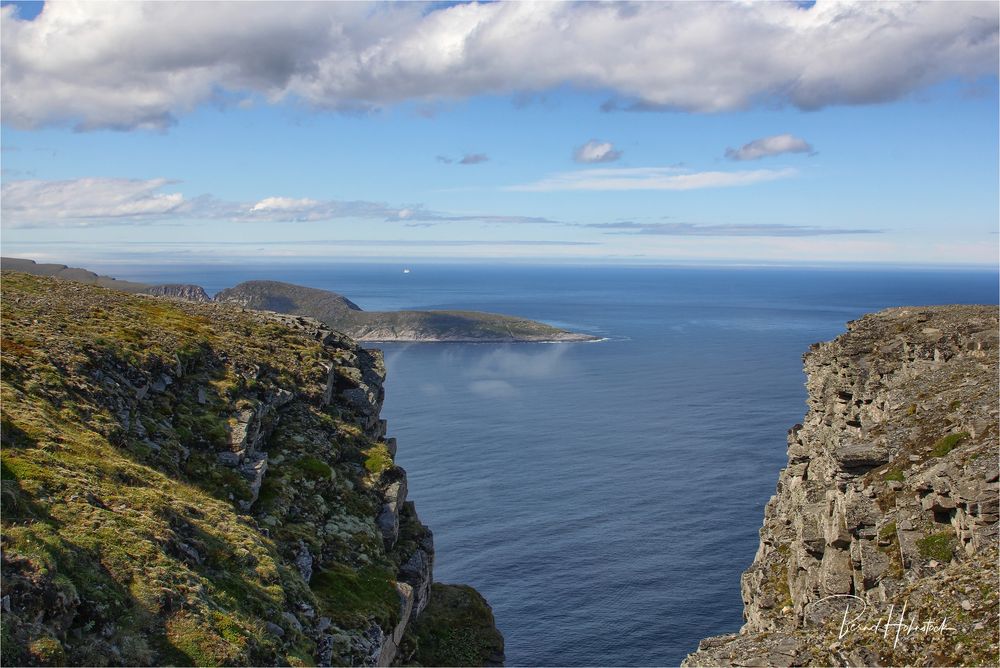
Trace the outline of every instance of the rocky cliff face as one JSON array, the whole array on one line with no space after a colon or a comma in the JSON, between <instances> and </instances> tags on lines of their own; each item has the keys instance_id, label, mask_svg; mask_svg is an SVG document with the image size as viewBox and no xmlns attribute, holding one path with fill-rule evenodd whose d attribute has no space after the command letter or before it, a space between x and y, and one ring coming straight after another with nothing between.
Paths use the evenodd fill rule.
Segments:
<instances>
[{"instance_id":1,"label":"rocky cliff face","mask_svg":"<svg viewBox=\"0 0 1000 668\"><path fill-rule=\"evenodd\" d=\"M475 619L434 626L451 600L449 586L432 596L434 539L407 498L406 473L393 462L396 445L380 416L385 372L381 355L309 318L245 311L229 306L162 300L7 272L3 278L3 531L2 652L5 665L387 665L415 660L439 664L433 640L458 638L470 664L502 661L502 641L484 600ZM424 642L409 630L420 617Z\"/></svg>"},{"instance_id":2,"label":"rocky cliff face","mask_svg":"<svg viewBox=\"0 0 1000 668\"><path fill-rule=\"evenodd\" d=\"M741 580L746 624L739 634L706 639L685 665L996 665L998 658L997 532L998 526L998 316L996 307L953 306L890 309L850 323L848 332L832 342L815 345L805 357L809 410L804 423L789 430L787 467L780 472L776 495L767 504L758 553Z\"/></svg>"},{"instance_id":3,"label":"rocky cliff face","mask_svg":"<svg viewBox=\"0 0 1000 668\"><path fill-rule=\"evenodd\" d=\"M195 302L206 303L213 300L204 290L201 286L190 284L162 284L152 286L143 291L146 294L177 298Z\"/></svg>"}]
</instances>

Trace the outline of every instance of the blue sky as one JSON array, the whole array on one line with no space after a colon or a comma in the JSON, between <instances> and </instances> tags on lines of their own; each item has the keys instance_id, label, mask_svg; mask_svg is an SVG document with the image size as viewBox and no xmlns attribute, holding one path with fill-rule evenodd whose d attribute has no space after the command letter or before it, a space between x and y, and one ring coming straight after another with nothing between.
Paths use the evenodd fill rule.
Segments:
<instances>
[{"instance_id":1,"label":"blue sky","mask_svg":"<svg viewBox=\"0 0 1000 668\"><path fill-rule=\"evenodd\" d=\"M697 4L612 5L616 14L602 17L594 5L449 6L269 5L239 3L209 10L193 5L131 3L124 16L96 3L23 8L4 5L3 14L3 254L70 263L350 259L493 259L590 262L873 263L997 265L998 207L997 6L993 3L876 5Z\"/></svg>"}]
</instances>

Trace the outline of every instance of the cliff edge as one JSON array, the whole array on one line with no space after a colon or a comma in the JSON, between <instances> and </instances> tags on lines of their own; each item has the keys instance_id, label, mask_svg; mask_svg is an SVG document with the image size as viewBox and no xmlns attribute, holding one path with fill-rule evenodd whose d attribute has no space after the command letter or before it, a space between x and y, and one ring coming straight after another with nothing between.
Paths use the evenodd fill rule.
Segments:
<instances>
[{"instance_id":1,"label":"cliff edge","mask_svg":"<svg viewBox=\"0 0 1000 668\"><path fill-rule=\"evenodd\" d=\"M848 332L831 342L814 345L805 356L809 409L803 424L792 427L788 439L788 466L780 472L776 495L767 503L758 553L742 579L745 624L740 633L703 640L685 662L686 666L811 665L998 665L998 653L998 308L981 305L890 309L849 323Z\"/></svg>"},{"instance_id":2,"label":"cliff edge","mask_svg":"<svg viewBox=\"0 0 1000 668\"><path fill-rule=\"evenodd\" d=\"M385 372L381 355L311 319L248 311L221 304L167 300L6 271L2 281L2 630L3 665L335 665L446 664L453 655L470 664L489 665L503 662L503 642L486 602L472 588L433 584L434 538L407 497L407 473L393 462L396 446L380 416Z\"/></svg>"}]
</instances>

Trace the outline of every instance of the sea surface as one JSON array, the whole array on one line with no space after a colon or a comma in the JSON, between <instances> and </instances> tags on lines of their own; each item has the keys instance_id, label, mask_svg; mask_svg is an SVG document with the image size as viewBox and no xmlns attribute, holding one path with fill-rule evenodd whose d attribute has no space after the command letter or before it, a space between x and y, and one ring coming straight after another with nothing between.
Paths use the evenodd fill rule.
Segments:
<instances>
[{"instance_id":1,"label":"sea surface","mask_svg":"<svg viewBox=\"0 0 1000 668\"><path fill-rule=\"evenodd\" d=\"M486 310L518 315L605 337L604 342L580 344L384 344L388 373L384 415L399 443L397 462L409 472L409 495L435 535L437 581L472 584L488 598L506 640L508 665L677 665L706 636L737 631L742 622L739 575L753 560L764 507L785 461L786 430L803 419L805 394L800 359L811 343L837 337L850 319L890 306L953 303L998 303L997 272L743 268L655 268L417 265L404 275L401 265L332 265L326 266L101 268L124 279L199 282L211 293L252 277L283 280L341 292L366 309L430 308Z\"/></svg>"}]
</instances>

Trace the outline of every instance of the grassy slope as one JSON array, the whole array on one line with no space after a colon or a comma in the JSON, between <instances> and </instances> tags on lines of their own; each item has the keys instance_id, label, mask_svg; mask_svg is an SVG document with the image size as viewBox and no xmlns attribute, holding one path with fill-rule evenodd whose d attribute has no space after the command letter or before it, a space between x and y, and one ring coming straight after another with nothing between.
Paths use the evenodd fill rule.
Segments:
<instances>
[{"instance_id":1,"label":"grassy slope","mask_svg":"<svg viewBox=\"0 0 1000 668\"><path fill-rule=\"evenodd\" d=\"M2 279L3 523L3 587L12 611L3 615L3 664L308 664L317 648L287 615L309 625L304 605L332 618L336 632L361 633L373 619L391 625L398 606L391 582L402 555L385 553L373 520L376 503L364 465L376 449L343 407L321 405L326 362L347 363L305 336L235 309L142 298L69 282L5 272ZM280 387L297 393L267 447L272 460L260 497L250 514L241 513L236 502L249 496L245 479L214 462L234 413L254 406ZM294 567L295 547L301 539L318 558L311 589ZM175 382L135 403L133 388L167 373ZM285 627L282 636L267 631L267 621ZM339 661L353 661L348 648L338 646Z\"/></svg>"}]
</instances>

